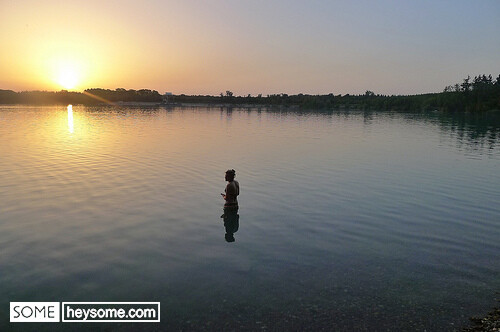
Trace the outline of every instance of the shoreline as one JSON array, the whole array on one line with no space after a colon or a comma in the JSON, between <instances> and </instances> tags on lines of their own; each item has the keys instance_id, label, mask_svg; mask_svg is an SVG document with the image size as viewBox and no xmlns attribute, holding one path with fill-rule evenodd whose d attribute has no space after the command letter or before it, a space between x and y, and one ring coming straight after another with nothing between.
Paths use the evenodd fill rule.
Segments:
<instances>
[{"instance_id":1,"label":"shoreline","mask_svg":"<svg viewBox=\"0 0 500 332\"><path fill-rule=\"evenodd\" d=\"M400 113L426 113L430 112L449 113L480 114L500 112L500 108L485 109L480 111L466 110L468 109L452 111L441 108L410 109L394 107L377 107L358 104L341 104L323 108L309 107L293 104L288 105L282 104L273 104L233 103L190 102L178 102L168 103L143 101L115 102L84 103L60 102L34 102L12 103L0 103L0 106L64 106L71 105L75 106L98 107L108 106L121 107L162 107L166 108L183 107L227 108L228 109L234 108L249 109L273 109L308 112L313 111L317 111L321 112L328 111L382 111Z\"/></svg>"},{"instance_id":2,"label":"shoreline","mask_svg":"<svg viewBox=\"0 0 500 332\"><path fill-rule=\"evenodd\" d=\"M463 330L465 332L471 332L494 331L500 331L500 307L497 306L483 316L478 317L474 316L469 318L470 323L468 327L464 327ZM500 305L500 298L498 301Z\"/></svg>"}]
</instances>

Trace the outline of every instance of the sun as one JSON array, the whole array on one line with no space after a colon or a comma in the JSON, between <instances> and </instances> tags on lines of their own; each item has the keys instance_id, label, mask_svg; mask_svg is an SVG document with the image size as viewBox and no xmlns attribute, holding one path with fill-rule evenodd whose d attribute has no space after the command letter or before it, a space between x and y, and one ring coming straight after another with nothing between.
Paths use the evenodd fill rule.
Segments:
<instances>
[{"instance_id":1,"label":"sun","mask_svg":"<svg viewBox=\"0 0 500 332\"><path fill-rule=\"evenodd\" d=\"M67 63L61 63L58 67L57 79L56 80L59 85L68 90L73 89L79 84L81 76L77 66Z\"/></svg>"}]
</instances>

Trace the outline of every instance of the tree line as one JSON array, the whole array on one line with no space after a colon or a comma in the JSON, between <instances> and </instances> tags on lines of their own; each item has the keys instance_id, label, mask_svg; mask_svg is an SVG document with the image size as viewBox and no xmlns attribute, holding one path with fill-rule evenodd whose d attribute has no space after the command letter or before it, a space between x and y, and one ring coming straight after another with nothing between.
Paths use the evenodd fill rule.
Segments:
<instances>
[{"instance_id":1,"label":"tree line","mask_svg":"<svg viewBox=\"0 0 500 332\"><path fill-rule=\"evenodd\" d=\"M16 92L9 90L0 90L0 103L7 104L55 104L59 103L68 104L96 104L106 102L114 103L119 102L146 102L178 104L191 103L237 105L258 105L269 106L298 107L304 109L345 109L415 111L435 110L450 111L465 111L474 112L500 109L500 75L495 79L490 75L478 75L473 78L469 76L459 83L445 87L443 92L415 95L380 95L368 90L362 95L338 94L316 95L304 94L290 95L286 94L256 95L236 96L229 90L217 96L209 95L175 95L163 96L154 90L143 89L139 90L128 90L120 88L114 90L95 88L86 90L82 93L65 91L53 92L42 91Z\"/></svg>"},{"instance_id":2,"label":"tree line","mask_svg":"<svg viewBox=\"0 0 500 332\"><path fill-rule=\"evenodd\" d=\"M0 90L0 104L85 104L87 105L105 103L128 102L161 102L163 97L157 91L148 89L134 90L132 89L128 90L120 88L114 90L97 88L83 90L85 92L76 92L63 90L55 92L49 91L31 91L15 92L11 90Z\"/></svg>"}]
</instances>

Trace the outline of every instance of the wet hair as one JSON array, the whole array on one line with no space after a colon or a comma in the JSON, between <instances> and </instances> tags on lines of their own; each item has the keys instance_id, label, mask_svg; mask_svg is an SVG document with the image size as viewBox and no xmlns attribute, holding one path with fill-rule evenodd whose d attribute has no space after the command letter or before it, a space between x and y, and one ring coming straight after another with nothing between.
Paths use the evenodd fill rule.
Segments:
<instances>
[{"instance_id":1,"label":"wet hair","mask_svg":"<svg viewBox=\"0 0 500 332\"><path fill-rule=\"evenodd\" d=\"M235 178L235 170L233 169L228 170L226 172L226 176L227 174L228 178L233 179Z\"/></svg>"}]
</instances>

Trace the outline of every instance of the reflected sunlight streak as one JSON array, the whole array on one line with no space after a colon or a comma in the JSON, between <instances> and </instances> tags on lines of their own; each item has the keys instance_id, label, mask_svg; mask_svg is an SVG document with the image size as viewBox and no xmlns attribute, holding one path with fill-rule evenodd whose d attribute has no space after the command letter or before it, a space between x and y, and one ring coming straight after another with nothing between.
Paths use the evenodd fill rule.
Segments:
<instances>
[{"instance_id":1,"label":"reflected sunlight streak","mask_svg":"<svg viewBox=\"0 0 500 332\"><path fill-rule=\"evenodd\" d=\"M100 101L107 104L111 105L115 105L114 103L106 99L99 96L97 96L86 91L83 91L82 93L92 98Z\"/></svg>"},{"instance_id":2,"label":"reflected sunlight streak","mask_svg":"<svg viewBox=\"0 0 500 332\"><path fill-rule=\"evenodd\" d=\"M74 129L73 114L72 106L71 104L67 106L68 116L68 129L70 133L73 133Z\"/></svg>"}]
</instances>

